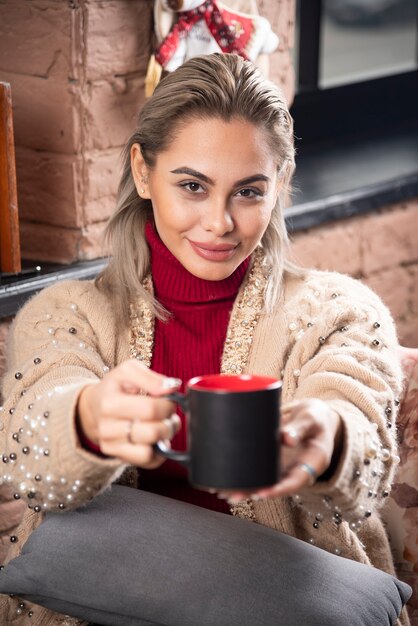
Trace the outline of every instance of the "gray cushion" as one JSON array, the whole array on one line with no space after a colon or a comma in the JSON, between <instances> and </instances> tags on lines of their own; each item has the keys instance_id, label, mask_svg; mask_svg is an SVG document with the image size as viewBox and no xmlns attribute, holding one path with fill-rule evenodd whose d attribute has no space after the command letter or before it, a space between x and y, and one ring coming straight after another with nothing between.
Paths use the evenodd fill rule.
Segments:
<instances>
[{"instance_id":1,"label":"gray cushion","mask_svg":"<svg viewBox=\"0 0 418 626\"><path fill-rule=\"evenodd\" d=\"M403 604L410 595L410 587L381 571L331 554L300 541L259 525L163 497L121 486L114 486L86 506L74 511L58 514L50 514L24 545L22 553L0 572L0 593L12 593L59 612L100 624L115 626L143 626L153 624L172 626L269 625L300 626L370 626L394 624Z\"/></svg>"}]
</instances>

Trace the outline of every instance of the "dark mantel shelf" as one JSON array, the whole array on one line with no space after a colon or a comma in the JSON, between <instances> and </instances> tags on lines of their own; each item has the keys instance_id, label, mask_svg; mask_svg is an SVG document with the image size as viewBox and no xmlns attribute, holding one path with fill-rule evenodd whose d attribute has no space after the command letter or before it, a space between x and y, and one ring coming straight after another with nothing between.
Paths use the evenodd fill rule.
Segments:
<instances>
[{"instance_id":1,"label":"dark mantel shelf","mask_svg":"<svg viewBox=\"0 0 418 626\"><path fill-rule=\"evenodd\" d=\"M41 272L33 272L37 275L29 278L24 275L15 278L9 277L5 280L3 279L0 284L0 319L14 315L28 299L43 289L61 280L86 280L95 278L107 262L104 258L95 260L77 263L70 265L56 265L40 264Z\"/></svg>"},{"instance_id":2,"label":"dark mantel shelf","mask_svg":"<svg viewBox=\"0 0 418 626\"><path fill-rule=\"evenodd\" d=\"M389 205L418 197L418 169L417 172L400 177L393 180L373 184L360 188L333 194L316 200L311 200L289 207L286 211L286 224L290 233L315 227L325 223L332 222L351 217L369 213Z\"/></svg>"},{"instance_id":3,"label":"dark mantel shelf","mask_svg":"<svg viewBox=\"0 0 418 626\"><path fill-rule=\"evenodd\" d=\"M367 213L392 204L418 197L418 120L401 127L376 131L365 136L325 143L320 146L305 147L302 141L297 142L300 154L296 162L296 172L293 182L293 206L286 211L287 224L290 231L302 230L329 222Z\"/></svg>"},{"instance_id":4,"label":"dark mantel shelf","mask_svg":"<svg viewBox=\"0 0 418 626\"><path fill-rule=\"evenodd\" d=\"M297 172L293 182L293 205L285 212L287 227L291 233L354 216L368 213L392 204L418 197L418 128L408 129L339 144L303 151L297 158ZM30 297L44 288L62 280L81 279L93 279L106 264L106 259L97 259L70 265L55 265L40 263L41 271L14 277L0 276L0 319L13 316Z\"/></svg>"}]
</instances>

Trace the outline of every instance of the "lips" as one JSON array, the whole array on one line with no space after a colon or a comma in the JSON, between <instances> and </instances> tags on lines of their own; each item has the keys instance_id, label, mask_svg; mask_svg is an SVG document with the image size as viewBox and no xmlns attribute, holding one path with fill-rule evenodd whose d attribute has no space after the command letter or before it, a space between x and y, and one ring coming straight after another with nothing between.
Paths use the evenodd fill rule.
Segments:
<instances>
[{"instance_id":1,"label":"lips","mask_svg":"<svg viewBox=\"0 0 418 626\"><path fill-rule=\"evenodd\" d=\"M188 240L193 250L200 256L208 260L218 261L222 261L230 259L233 255L238 245L223 243L225 244L214 244L202 242L197 242L190 240Z\"/></svg>"},{"instance_id":2,"label":"lips","mask_svg":"<svg viewBox=\"0 0 418 626\"><path fill-rule=\"evenodd\" d=\"M236 248L236 244L212 244L197 242L190 240L190 243L200 248L205 250L218 252L224 251L228 251L232 250Z\"/></svg>"}]
</instances>

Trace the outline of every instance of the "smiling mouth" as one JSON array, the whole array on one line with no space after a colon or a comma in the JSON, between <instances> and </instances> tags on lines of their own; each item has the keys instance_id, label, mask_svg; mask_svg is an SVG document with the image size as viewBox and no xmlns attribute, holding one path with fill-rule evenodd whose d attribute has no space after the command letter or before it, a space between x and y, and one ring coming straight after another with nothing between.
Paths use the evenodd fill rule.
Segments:
<instances>
[{"instance_id":1,"label":"smiling mouth","mask_svg":"<svg viewBox=\"0 0 418 626\"><path fill-rule=\"evenodd\" d=\"M232 244L210 244L191 241L193 240L188 240L192 248L199 256L208 260L217 261L224 261L230 259L234 254L239 244L234 245Z\"/></svg>"}]
</instances>

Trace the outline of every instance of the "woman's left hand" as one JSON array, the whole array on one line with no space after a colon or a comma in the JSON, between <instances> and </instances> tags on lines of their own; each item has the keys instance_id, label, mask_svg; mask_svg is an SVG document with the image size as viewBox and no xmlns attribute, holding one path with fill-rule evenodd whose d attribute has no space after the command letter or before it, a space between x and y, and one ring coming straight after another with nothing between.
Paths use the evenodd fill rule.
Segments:
<instances>
[{"instance_id":1,"label":"woman's left hand","mask_svg":"<svg viewBox=\"0 0 418 626\"><path fill-rule=\"evenodd\" d=\"M303 488L312 485L318 477L337 465L342 446L343 428L340 416L324 402L318 399L306 399L298 401L293 401L281 407L281 430L280 434L281 446L281 480L274 486L261 489L251 494L252 499L257 499L290 495L295 494ZM233 502L248 498L248 493L228 493L229 502Z\"/></svg>"}]
</instances>

